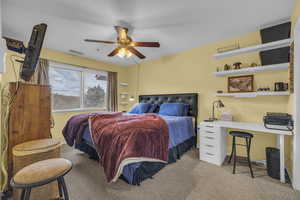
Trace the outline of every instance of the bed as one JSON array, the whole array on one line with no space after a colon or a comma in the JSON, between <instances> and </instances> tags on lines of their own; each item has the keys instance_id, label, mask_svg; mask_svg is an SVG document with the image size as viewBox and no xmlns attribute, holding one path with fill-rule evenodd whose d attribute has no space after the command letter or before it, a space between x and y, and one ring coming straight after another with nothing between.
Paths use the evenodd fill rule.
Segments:
<instances>
[{"instance_id":1,"label":"bed","mask_svg":"<svg viewBox=\"0 0 300 200\"><path fill-rule=\"evenodd\" d=\"M168 126L169 132L168 157L168 163L156 162L151 162L149 161L133 163L126 165L122 170L122 175L119 177L128 183L134 185L139 185L143 181L147 179L152 177L168 164L176 162L183 154L193 147L196 143L196 126L198 111L198 94L194 93L187 94L173 94L151 95L143 95L139 96L139 103L147 103L156 104L159 106L165 103L184 103L189 105L189 108L187 116L173 116L159 115L165 121ZM84 128L82 136L82 140L79 144L75 144L75 148L79 150L88 154L90 158L98 160L98 155L96 151L91 136L91 131L89 125Z\"/></svg>"}]
</instances>

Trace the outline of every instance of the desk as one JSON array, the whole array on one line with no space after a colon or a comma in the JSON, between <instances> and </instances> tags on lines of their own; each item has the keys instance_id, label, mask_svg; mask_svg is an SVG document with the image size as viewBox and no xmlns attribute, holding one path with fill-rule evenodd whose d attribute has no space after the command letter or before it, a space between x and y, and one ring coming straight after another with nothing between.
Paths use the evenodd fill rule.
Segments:
<instances>
[{"instance_id":1,"label":"desk","mask_svg":"<svg viewBox=\"0 0 300 200\"><path fill-rule=\"evenodd\" d=\"M222 121L215 121L213 122L204 122L200 123L200 159L217 164L223 163L226 156L226 138L223 136L227 134L227 129L235 129L246 130L264 133L269 134L273 134L277 135L279 143L280 153L280 181L285 183L285 160L284 155L285 157L284 146L284 136L286 135L290 136L293 135L293 132L289 131L274 130L265 128L263 124L259 123L234 122ZM207 142L212 144L207 144L206 139L210 139L212 140ZM213 146L212 143L215 145L215 149L212 149ZM207 147L211 147L210 149Z\"/></svg>"}]
</instances>

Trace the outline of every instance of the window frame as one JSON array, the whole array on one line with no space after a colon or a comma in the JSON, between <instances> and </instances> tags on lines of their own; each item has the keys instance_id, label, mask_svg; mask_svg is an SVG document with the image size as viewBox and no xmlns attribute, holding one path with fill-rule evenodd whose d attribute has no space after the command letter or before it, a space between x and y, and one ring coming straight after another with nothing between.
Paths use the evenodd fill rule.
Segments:
<instances>
[{"instance_id":1,"label":"window frame","mask_svg":"<svg viewBox=\"0 0 300 200\"><path fill-rule=\"evenodd\" d=\"M80 72L80 108L64 109L55 110L51 105L52 114L53 113L73 112L74 112L93 111L91 110L107 111L108 109L108 103L106 99L105 103L106 101L106 106L101 108L102 107L91 107L85 108L84 105L84 89L85 85L84 80L84 73L97 73L102 72L109 73L106 71L102 70L98 70L90 69L73 65L54 62L50 61L52 62L49 62L49 80L50 78L50 72L51 68L54 68L68 70L76 71ZM53 99L52 90L51 92L51 98L52 102L54 102ZM108 88L108 84L107 82L106 94L107 96Z\"/></svg>"}]
</instances>

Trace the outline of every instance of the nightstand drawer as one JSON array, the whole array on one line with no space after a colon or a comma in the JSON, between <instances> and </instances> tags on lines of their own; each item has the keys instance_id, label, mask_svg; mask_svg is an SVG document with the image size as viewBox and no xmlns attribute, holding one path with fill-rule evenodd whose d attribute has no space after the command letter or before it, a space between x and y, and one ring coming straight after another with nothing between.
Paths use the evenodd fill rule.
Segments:
<instances>
[{"instance_id":1,"label":"nightstand drawer","mask_svg":"<svg viewBox=\"0 0 300 200\"><path fill-rule=\"evenodd\" d=\"M200 160L208 162L214 164L218 164L218 156L213 153L205 152L201 153L200 154Z\"/></svg>"},{"instance_id":2,"label":"nightstand drawer","mask_svg":"<svg viewBox=\"0 0 300 200\"><path fill-rule=\"evenodd\" d=\"M218 132L219 128L211 125L203 125L200 127L201 131L207 131L214 132Z\"/></svg>"},{"instance_id":3,"label":"nightstand drawer","mask_svg":"<svg viewBox=\"0 0 300 200\"><path fill-rule=\"evenodd\" d=\"M218 134L214 132L210 131L201 131L200 133L200 137L201 137L212 140L216 140L218 138Z\"/></svg>"},{"instance_id":4,"label":"nightstand drawer","mask_svg":"<svg viewBox=\"0 0 300 200\"><path fill-rule=\"evenodd\" d=\"M202 154L203 157L207 157L216 158L217 154L216 156L216 153L214 153L207 151L203 151L205 152L201 152L200 157Z\"/></svg>"},{"instance_id":5,"label":"nightstand drawer","mask_svg":"<svg viewBox=\"0 0 300 200\"><path fill-rule=\"evenodd\" d=\"M200 140L200 147L201 149L200 150L205 148L206 149L214 149L215 152L215 149L218 149L218 147L215 142L211 142L211 141L208 142L204 140Z\"/></svg>"},{"instance_id":6,"label":"nightstand drawer","mask_svg":"<svg viewBox=\"0 0 300 200\"><path fill-rule=\"evenodd\" d=\"M211 145L216 146L218 142L215 136L214 138L212 135L200 135L200 145L203 144Z\"/></svg>"},{"instance_id":7,"label":"nightstand drawer","mask_svg":"<svg viewBox=\"0 0 300 200\"><path fill-rule=\"evenodd\" d=\"M217 149L215 145L212 144L200 143L200 153L207 153L215 155L217 153Z\"/></svg>"}]
</instances>

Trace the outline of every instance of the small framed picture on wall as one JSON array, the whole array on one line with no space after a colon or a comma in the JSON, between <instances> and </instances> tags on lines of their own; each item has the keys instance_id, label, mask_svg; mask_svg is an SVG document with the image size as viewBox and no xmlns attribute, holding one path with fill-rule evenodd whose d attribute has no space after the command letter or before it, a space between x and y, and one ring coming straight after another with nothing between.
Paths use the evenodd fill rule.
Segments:
<instances>
[{"instance_id":1,"label":"small framed picture on wall","mask_svg":"<svg viewBox=\"0 0 300 200\"><path fill-rule=\"evenodd\" d=\"M254 80L254 76L252 75L246 75L244 76L240 76L228 77L228 91L229 93L244 92L252 92L254 91L253 84Z\"/></svg>"}]
</instances>

